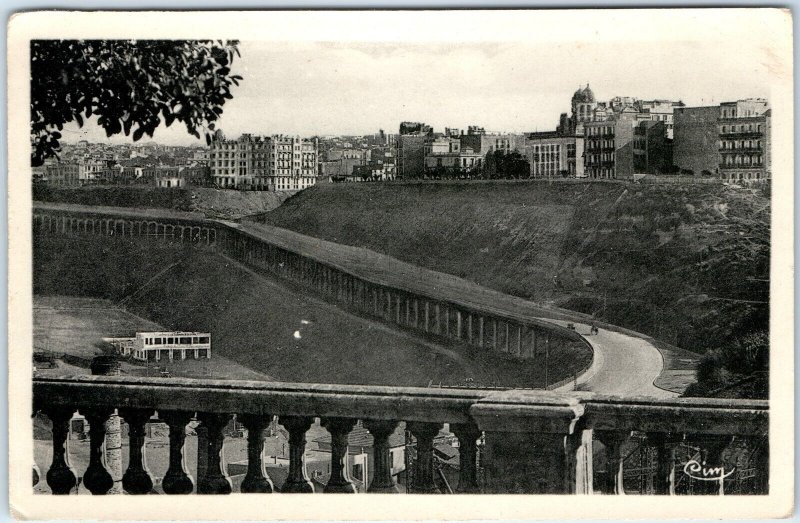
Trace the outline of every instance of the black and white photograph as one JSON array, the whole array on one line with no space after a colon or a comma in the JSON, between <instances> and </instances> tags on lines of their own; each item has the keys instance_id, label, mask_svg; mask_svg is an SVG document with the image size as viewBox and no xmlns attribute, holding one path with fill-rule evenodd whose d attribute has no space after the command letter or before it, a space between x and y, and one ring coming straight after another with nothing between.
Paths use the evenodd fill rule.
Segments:
<instances>
[{"instance_id":1,"label":"black and white photograph","mask_svg":"<svg viewBox=\"0 0 800 523\"><path fill-rule=\"evenodd\" d=\"M10 380L12 513L23 519L309 519L528 518L550 517L781 517L793 511L793 102L792 16L788 8L644 10L175 12L29 12L9 23L9 328Z\"/></svg>"}]
</instances>

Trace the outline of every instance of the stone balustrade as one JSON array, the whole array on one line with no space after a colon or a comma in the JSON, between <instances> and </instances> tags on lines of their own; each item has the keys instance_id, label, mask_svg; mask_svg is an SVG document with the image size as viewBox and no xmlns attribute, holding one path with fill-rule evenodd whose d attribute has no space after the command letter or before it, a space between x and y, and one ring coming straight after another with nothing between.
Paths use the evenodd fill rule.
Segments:
<instances>
[{"instance_id":1,"label":"stone balustrade","mask_svg":"<svg viewBox=\"0 0 800 523\"><path fill-rule=\"evenodd\" d=\"M401 421L416 440L410 490L415 493L433 493L439 490L434 475L434 438L445 423L458 439L459 462L457 492L522 493L624 494L624 447L633 438L657 451L652 483L656 494L673 494L684 470L675 455L677 446L691 442L698 450L697 467L719 472L724 451L733 443L765 449L769 422L768 403L754 400L614 398L579 392L452 390L419 388L106 376L34 377L34 412L44 413L52 422L53 461L44 475L53 494L74 493L77 477L68 460L68 424L75 411L85 416L90 424L89 465L82 475L84 487L94 494L106 494L114 484L105 461L105 421L116 412L129 425L128 466L122 478L122 488L129 494L152 493L154 488L143 453L145 424L159 421L169 426L169 467L160 485L166 494L228 494L233 488L222 464L225 426L233 416L247 429L247 469L241 492L271 492L274 488L261 463L265 427L275 418L289 432L289 471L281 492L314 492L304 465L305 433L317 417L331 434L331 474L323 492L346 493L356 491L342 460L347 453L348 434L360 419L374 438L374 475L367 491L385 493L398 491L391 469L387 439ZM189 476L184 455L187 425L194 420L198 439L197 478ZM754 467L763 494L768 488L768 454L763 451ZM724 494L725 481L698 481L693 493ZM603 477L596 478L592 468L599 452L606 468Z\"/></svg>"},{"instance_id":2,"label":"stone balustrade","mask_svg":"<svg viewBox=\"0 0 800 523\"><path fill-rule=\"evenodd\" d=\"M67 235L82 235L86 234L148 238L152 240L206 245L246 265L252 269L274 275L298 285L305 290L358 314L375 318L418 333L481 349L494 350L521 358L545 358L548 353L567 343L580 344L590 354L592 349L585 339L574 331L553 323L483 302L460 300L444 295L433 285L428 288L404 285L401 278L380 278L378 272L368 275L360 274L327 256L325 250L304 247L304 252L284 241L230 222L179 217L153 217L146 211L106 208L93 210L74 206L35 203L33 219L34 232ZM571 380L576 372L584 372L588 365L568 371Z\"/></svg>"}]
</instances>

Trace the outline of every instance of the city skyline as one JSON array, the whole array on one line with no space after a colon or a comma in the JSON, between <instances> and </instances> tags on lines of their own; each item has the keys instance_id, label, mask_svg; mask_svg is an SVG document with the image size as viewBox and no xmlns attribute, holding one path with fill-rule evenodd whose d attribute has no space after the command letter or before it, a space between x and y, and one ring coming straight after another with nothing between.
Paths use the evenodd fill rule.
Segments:
<instances>
[{"instance_id":1,"label":"city skyline","mask_svg":"<svg viewBox=\"0 0 800 523\"><path fill-rule=\"evenodd\" d=\"M508 43L428 44L360 43L279 43L250 41L241 43L241 57L234 64L234 70L245 78L235 91L217 125L231 138L246 133L261 135L367 135L383 129L394 134L401 121L422 121L438 129L479 125L491 131L524 132L554 129L560 113L568 111L569 98L574 90L589 83L600 101L617 96L680 100L688 106L715 105L728 100L770 96L761 79L776 73L769 63L768 51L744 48L734 57L716 42L694 43L667 47L656 43L640 43L632 50L629 43L603 43L587 47L580 43L541 45ZM65 127L64 142L73 143L83 139L94 142L133 143L129 137L117 136L110 138L91 120L81 128L73 123ZM151 140L167 145L204 145L176 124L169 128L160 125ZM603 60L608 55L619 55L618 61ZM649 63L632 75L637 63ZM729 82L720 83L709 79L727 77ZM424 76L413 73L420 70L428 71Z\"/></svg>"}]
</instances>

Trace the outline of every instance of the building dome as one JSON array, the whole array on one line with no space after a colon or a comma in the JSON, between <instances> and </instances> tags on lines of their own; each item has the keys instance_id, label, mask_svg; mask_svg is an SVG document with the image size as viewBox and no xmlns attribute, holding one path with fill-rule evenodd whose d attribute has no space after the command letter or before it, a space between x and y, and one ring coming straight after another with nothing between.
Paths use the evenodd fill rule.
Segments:
<instances>
[{"instance_id":1,"label":"building dome","mask_svg":"<svg viewBox=\"0 0 800 523\"><path fill-rule=\"evenodd\" d=\"M595 103L595 97L593 92L587 83L585 89L578 88L573 95L572 100L573 103Z\"/></svg>"}]
</instances>

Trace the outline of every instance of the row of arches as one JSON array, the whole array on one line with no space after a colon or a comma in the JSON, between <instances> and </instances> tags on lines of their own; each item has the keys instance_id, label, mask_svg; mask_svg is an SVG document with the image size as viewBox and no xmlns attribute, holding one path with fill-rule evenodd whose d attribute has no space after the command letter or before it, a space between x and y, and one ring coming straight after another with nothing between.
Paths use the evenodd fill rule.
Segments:
<instances>
[{"instance_id":1,"label":"row of arches","mask_svg":"<svg viewBox=\"0 0 800 523\"><path fill-rule=\"evenodd\" d=\"M462 343L474 347L494 350L522 358L544 358L547 352L571 340L558 330L517 321L468 308L460 305L371 282L334 267L235 230L228 229L220 243L222 251L227 255L257 270L263 270L301 285L318 295L363 315L377 318L404 328Z\"/></svg>"},{"instance_id":2,"label":"row of arches","mask_svg":"<svg viewBox=\"0 0 800 523\"><path fill-rule=\"evenodd\" d=\"M67 214L40 212L34 212L33 221L34 232L45 232L59 234L87 234L126 237L143 237L160 240L176 241L182 243L212 245L216 244L217 232L215 228L193 223L167 223L159 221L118 218L78 216Z\"/></svg>"}]
</instances>

